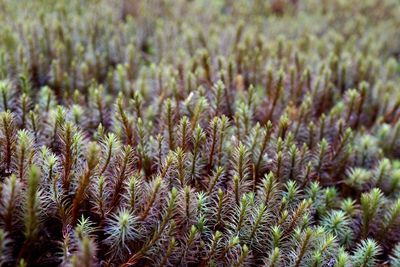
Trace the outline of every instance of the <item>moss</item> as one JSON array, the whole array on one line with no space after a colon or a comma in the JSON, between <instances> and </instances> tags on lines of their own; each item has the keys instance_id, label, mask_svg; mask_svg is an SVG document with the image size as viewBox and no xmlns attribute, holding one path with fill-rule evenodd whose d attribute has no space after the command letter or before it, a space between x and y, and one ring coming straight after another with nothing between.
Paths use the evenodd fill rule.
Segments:
<instances>
[{"instance_id":1,"label":"moss","mask_svg":"<svg viewBox=\"0 0 400 267\"><path fill-rule=\"evenodd\" d=\"M395 0L371 1L217 0L125 0L53 1L5 0L0 2L0 47L0 265L9 266L303 266L373 266L398 263L400 236L400 105L399 44L400 4Z\"/></svg>"}]
</instances>

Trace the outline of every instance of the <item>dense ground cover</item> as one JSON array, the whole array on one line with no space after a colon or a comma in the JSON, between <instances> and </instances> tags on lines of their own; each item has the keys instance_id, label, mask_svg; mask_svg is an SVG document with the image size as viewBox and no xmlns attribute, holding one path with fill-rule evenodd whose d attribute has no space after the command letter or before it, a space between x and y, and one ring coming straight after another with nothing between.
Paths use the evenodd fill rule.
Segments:
<instances>
[{"instance_id":1,"label":"dense ground cover","mask_svg":"<svg viewBox=\"0 0 400 267\"><path fill-rule=\"evenodd\" d=\"M340 267L400 266L400 2L396 0L304 0L225 0L151 0L147 1L65 0L2 0L0 4L0 265L15 266L332 266Z\"/></svg>"}]
</instances>

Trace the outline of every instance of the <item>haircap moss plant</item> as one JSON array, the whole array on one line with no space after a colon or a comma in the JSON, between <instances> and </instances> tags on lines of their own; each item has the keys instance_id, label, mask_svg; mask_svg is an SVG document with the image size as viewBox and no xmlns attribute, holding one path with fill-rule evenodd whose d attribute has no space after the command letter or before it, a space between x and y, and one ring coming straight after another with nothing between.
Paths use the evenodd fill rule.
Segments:
<instances>
[{"instance_id":1,"label":"haircap moss plant","mask_svg":"<svg viewBox=\"0 0 400 267\"><path fill-rule=\"evenodd\" d=\"M400 74L400 3L396 0L342 1L250 0L162 0L120 0L56 1L2 0L0 8L0 266L200 266L337 267L400 266Z\"/></svg>"}]
</instances>

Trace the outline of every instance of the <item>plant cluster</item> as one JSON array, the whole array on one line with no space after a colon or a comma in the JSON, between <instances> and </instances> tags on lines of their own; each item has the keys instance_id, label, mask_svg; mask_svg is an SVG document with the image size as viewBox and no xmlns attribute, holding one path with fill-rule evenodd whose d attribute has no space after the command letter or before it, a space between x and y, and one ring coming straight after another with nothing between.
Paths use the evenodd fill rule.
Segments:
<instances>
[{"instance_id":1,"label":"plant cluster","mask_svg":"<svg viewBox=\"0 0 400 267\"><path fill-rule=\"evenodd\" d=\"M0 6L0 266L246 266L291 267L312 266L347 267L400 266L400 3L396 0L368 0L364 1L316 0L234 0L119 0L63 0L57 1L3 0Z\"/></svg>"}]
</instances>

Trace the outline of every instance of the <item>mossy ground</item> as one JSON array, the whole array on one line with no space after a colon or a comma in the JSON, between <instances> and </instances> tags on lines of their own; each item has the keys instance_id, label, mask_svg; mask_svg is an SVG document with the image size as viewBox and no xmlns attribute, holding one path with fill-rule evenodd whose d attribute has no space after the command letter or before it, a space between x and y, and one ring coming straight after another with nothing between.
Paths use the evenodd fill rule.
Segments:
<instances>
[{"instance_id":1,"label":"mossy ground","mask_svg":"<svg viewBox=\"0 0 400 267\"><path fill-rule=\"evenodd\" d=\"M2 0L0 4L0 266L333 266L337 267L400 266L400 2L396 0L267 0L116 0L57 0Z\"/></svg>"}]
</instances>

